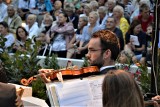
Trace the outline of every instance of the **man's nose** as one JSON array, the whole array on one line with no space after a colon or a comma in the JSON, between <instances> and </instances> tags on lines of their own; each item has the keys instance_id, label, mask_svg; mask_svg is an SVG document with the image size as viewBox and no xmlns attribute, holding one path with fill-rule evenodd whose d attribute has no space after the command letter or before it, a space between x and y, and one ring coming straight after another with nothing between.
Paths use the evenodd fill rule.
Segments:
<instances>
[{"instance_id":1,"label":"man's nose","mask_svg":"<svg viewBox=\"0 0 160 107\"><path fill-rule=\"evenodd\" d=\"M88 60L90 56L89 53L89 51L86 55L85 53L85 56Z\"/></svg>"}]
</instances>

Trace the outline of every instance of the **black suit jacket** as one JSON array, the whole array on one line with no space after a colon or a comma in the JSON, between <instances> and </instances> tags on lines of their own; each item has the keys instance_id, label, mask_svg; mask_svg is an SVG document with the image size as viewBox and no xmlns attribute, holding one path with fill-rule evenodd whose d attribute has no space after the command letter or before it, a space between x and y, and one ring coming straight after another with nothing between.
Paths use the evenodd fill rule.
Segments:
<instances>
[{"instance_id":1,"label":"black suit jacket","mask_svg":"<svg viewBox=\"0 0 160 107\"><path fill-rule=\"evenodd\" d=\"M102 75L105 74L110 70L116 70L116 67L109 67L111 68L107 68L99 72L101 73L98 74Z\"/></svg>"},{"instance_id":2,"label":"black suit jacket","mask_svg":"<svg viewBox=\"0 0 160 107\"><path fill-rule=\"evenodd\" d=\"M9 84L3 83L0 82L0 106L3 107L17 107L15 106L16 94L16 90L15 86Z\"/></svg>"}]
</instances>

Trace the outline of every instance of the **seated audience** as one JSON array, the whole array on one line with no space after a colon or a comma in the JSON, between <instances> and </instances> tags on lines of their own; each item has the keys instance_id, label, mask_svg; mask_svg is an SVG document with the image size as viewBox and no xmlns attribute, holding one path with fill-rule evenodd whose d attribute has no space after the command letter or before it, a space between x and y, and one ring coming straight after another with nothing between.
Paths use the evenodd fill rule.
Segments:
<instances>
[{"instance_id":1,"label":"seated audience","mask_svg":"<svg viewBox=\"0 0 160 107\"><path fill-rule=\"evenodd\" d=\"M0 0L0 22L2 22L7 15L7 6L3 0Z\"/></svg>"},{"instance_id":2,"label":"seated audience","mask_svg":"<svg viewBox=\"0 0 160 107\"><path fill-rule=\"evenodd\" d=\"M153 17L154 16L150 15L150 9L148 5L147 4L143 4L141 5L140 6L140 13L137 17L133 18L136 19L140 20L142 28L142 29L145 33L147 30L147 26L153 22Z\"/></svg>"},{"instance_id":3,"label":"seated audience","mask_svg":"<svg viewBox=\"0 0 160 107\"><path fill-rule=\"evenodd\" d=\"M135 56L134 55L132 59L133 61L134 62L140 61L140 59L141 59L144 52L145 52L146 46L146 33L143 32L141 26L141 24L139 20L133 20L133 22L132 22L128 31L126 35L126 44L125 49L129 50L129 49L133 52ZM136 38L138 39L135 39Z\"/></svg>"},{"instance_id":4,"label":"seated audience","mask_svg":"<svg viewBox=\"0 0 160 107\"><path fill-rule=\"evenodd\" d=\"M56 25L56 20L54 23L53 21L53 17L51 15L47 14L45 15L40 28L40 33L36 38L35 36L34 41L41 41L42 45L42 46L39 52L39 55L45 55L45 56L49 54L49 42L48 44L46 40L49 36L50 34L51 36L51 27L55 25Z\"/></svg>"},{"instance_id":5,"label":"seated audience","mask_svg":"<svg viewBox=\"0 0 160 107\"><path fill-rule=\"evenodd\" d=\"M78 48L78 52L80 56L79 57L80 58L84 57L87 52L88 43L93 33L101 29L99 25L98 23L97 25L97 21L99 17L98 12L92 11L93 12L89 13L89 25L85 26L83 29L82 36L79 47ZM78 53L77 56L78 57Z\"/></svg>"},{"instance_id":6,"label":"seated audience","mask_svg":"<svg viewBox=\"0 0 160 107\"><path fill-rule=\"evenodd\" d=\"M18 0L18 11L17 11L22 20L25 21L26 19L28 14L30 14L30 9L35 9L36 7L36 0Z\"/></svg>"},{"instance_id":7,"label":"seated audience","mask_svg":"<svg viewBox=\"0 0 160 107\"><path fill-rule=\"evenodd\" d=\"M51 44L50 50L52 51L51 53L57 54L59 58L60 57L66 58L67 50L68 45L70 41L74 34L74 28L72 23L70 21L69 23L68 15L66 13L62 12L63 13L60 13L58 17L58 21L56 25L52 26L51 31L52 35L50 35L50 36L47 40L47 42Z\"/></svg>"},{"instance_id":8,"label":"seated audience","mask_svg":"<svg viewBox=\"0 0 160 107\"><path fill-rule=\"evenodd\" d=\"M64 9L65 7L65 6L71 3L73 3L74 7L74 8L78 10L81 6L81 1L79 0L64 0Z\"/></svg>"},{"instance_id":9,"label":"seated audience","mask_svg":"<svg viewBox=\"0 0 160 107\"><path fill-rule=\"evenodd\" d=\"M106 29L109 30L110 30L115 33L119 40L120 46L120 50L123 50L124 48L124 41L122 31L117 27L116 26L116 19L115 21L114 17L108 17L106 23Z\"/></svg>"},{"instance_id":10,"label":"seated audience","mask_svg":"<svg viewBox=\"0 0 160 107\"><path fill-rule=\"evenodd\" d=\"M90 4L92 7L92 11L97 11L97 10L99 6L98 2L95 0L91 0L90 3Z\"/></svg>"},{"instance_id":11,"label":"seated audience","mask_svg":"<svg viewBox=\"0 0 160 107\"><path fill-rule=\"evenodd\" d=\"M39 33L39 29L38 24L36 21L37 17L35 16L37 15L32 14L28 15L27 20L27 26L26 24L25 28L29 35L28 38L33 39L33 37L37 37Z\"/></svg>"},{"instance_id":12,"label":"seated audience","mask_svg":"<svg viewBox=\"0 0 160 107\"><path fill-rule=\"evenodd\" d=\"M107 14L108 16L112 16L113 14L113 10L116 5L116 0L107 0L107 3L106 1L105 5L107 9Z\"/></svg>"},{"instance_id":13,"label":"seated audience","mask_svg":"<svg viewBox=\"0 0 160 107\"><path fill-rule=\"evenodd\" d=\"M78 27L78 22L79 18L77 14L75 13L75 9L73 4L71 3L67 5L66 4L64 10L68 16L69 17L69 21L73 23L74 27L74 29L77 29Z\"/></svg>"},{"instance_id":14,"label":"seated audience","mask_svg":"<svg viewBox=\"0 0 160 107\"><path fill-rule=\"evenodd\" d=\"M106 13L106 7L104 6L100 6L98 9L99 16L99 20L98 21L100 22L98 22L101 28L101 29L105 29L106 23L106 19L107 21L108 15Z\"/></svg>"},{"instance_id":15,"label":"seated audience","mask_svg":"<svg viewBox=\"0 0 160 107\"><path fill-rule=\"evenodd\" d=\"M126 32L128 31L129 27L129 23L128 22L124 17L124 11L123 7L122 7L118 5L114 7L113 12L113 17L115 18L116 22L116 26L121 30L123 34L123 38L125 39Z\"/></svg>"},{"instance_id":16,"label":"seated audience","mask_svg":"<svg viewBox=\"0 0 160 107\"><path fill-rule=\"evenodd\" d=\"M21 51L26 51L26 47L25 44L27 40L28 34L28 33L25 29L24 27L19 26L16 31L16 40L13 46L13 52L18 51L16 50Z\"/></svg>"},{"instance_id":17,"label":"seated audience","mask_svg":"<svg viewBox=\"0 0 160 107\"><path fill-rule=\"evenodd\" d=\"M62 2L59 0L55 0L54 4L53 8L54 7L53 11L50 12L53 17L53 19L58 21L58 17L59 13L63 11L62 8Z\"/></svg>"},{"instance_id":18,"label":"seated audience","mask_svg":"<svg viewBox=\"0 0 160 107\"><path fill-rule=\"evenodd\" d=\"M7 8L7 12L8 14L4 19L4 20L9 26L9 32L15 34L16 32L16 28L17 30L18 26L21 26L22 22L21 18L16 12L16 10L13 5L9 5Z\"/></svg>"},{"instance_id":19,"label":"seated audience","mask_svg":"<svg viewBox=\"0 0 160 107\"><path fill-rule=\"evenodd\" d=\"M6 40L4 48L6 48L11 47L14 42L15 42L15 38L13 34L9 33L9 27L7 23L5 22L0 22L0 32L1 36L4 36L2 37L8 39ZM0 49L0 51L4 51L2 50Z\"/></svg>"},{"instance_id":20,"label":"seated audience","mask_svg":"<svg viewBox=\"0 0 160 107\"><path fill-rule=\"evenodd\" d=\"M77 54L76 51L77 53L77 48L79 45L80 39L81 41L82 33L84 26L86 26L88 22L88 17L86 16L82 16L80 17L79 18L78 28L74 36L70 42L68 47L67 54L67 58L72 58L72 57L76 58L76 56L72 56Z\"/></svg>"}]
</instances>

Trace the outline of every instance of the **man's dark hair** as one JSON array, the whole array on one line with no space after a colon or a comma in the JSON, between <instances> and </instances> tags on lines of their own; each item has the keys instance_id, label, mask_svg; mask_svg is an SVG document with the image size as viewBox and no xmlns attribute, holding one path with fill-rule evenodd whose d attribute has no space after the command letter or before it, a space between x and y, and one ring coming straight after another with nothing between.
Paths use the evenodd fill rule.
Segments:
<instances>
[{"instance_id":1,"label":"man's dark hair","mask_svg":"<svg viewBox=\"0 0 160 107\"><path fill-rule=\"evenodd\" d=\"M115 34L112 32L108 30L102 30L95 32L92 36L92 38L100 38L101 43L101 47L103 50L104 53L108 48L111 52L111 58L112 60L116 60L118 56L120 51L119 42L117 37L116 34Z\"/></svg>"}]
</instances>

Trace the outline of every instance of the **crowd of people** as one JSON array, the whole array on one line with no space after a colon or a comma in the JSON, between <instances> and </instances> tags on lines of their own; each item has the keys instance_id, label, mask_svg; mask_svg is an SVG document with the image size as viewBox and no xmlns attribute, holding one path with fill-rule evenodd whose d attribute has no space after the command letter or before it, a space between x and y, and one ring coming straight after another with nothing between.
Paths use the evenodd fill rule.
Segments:
<instances>
[{"instance_id":1,"label":"crowd of people","mask_svg":"<svg viewBox=\"0 0 160 107\"><path fill-rule=\"evenodd\" d=\"M88 50L88 44L91 37L94 32L101 30L110 30L116 34L119 40L120 49L122 52L119 57L124 60L118 60L122 63L126 63L125 59L131 57L133 62L139 61L143 63L150 59L152 47L151 42L152 36L153 10L154 2L151 0L5 0L7 1L0 0L0 6L1 10L0 15L0 22L2 23L0 27L0 34L5 38L7 38L5 45L6 48L13 45L13 52L20 51L28 51L25 48L25 43L27 39L31 39L33 44L37 41L41 41L42 46L39 50L39 55L49 55L54 53L58 55L58 57L69 58L82 59L87 54ZM26 34L20 34L21 29L23 33ZM129 56L123 54L125 53L129 54ZM126 58L122 58L124 55Z\"/></svg>"},{"instance_id":2,"label":"crowd of people","mask_svg":"<svg viewBox=\"0 0 160 107\"><path fill-rule=\"evenodd\" d=\"M97 66L101 71L95 75L102 75L106 74L103 83L102 87L103 97L103 106L106 107L144 107L143 99L139 88L135 82L133 78L130 77L128 73L120 70L116 70L115 64L118 57L121 64L122 63L126 63L126 58L131 57L133 63L139 61L142 63L144 63L151 58L148 57L151 55L152 45L151 46L152 36L153 10L154 2L151 0L9 0L7 2L0 0L0 35L7 39L5 43L5 48L9 47L13 45L13 50L10 52L21 51L27 51L25 44L28 39L32 39L31 40L33 44L37 41L39 41L46 46L39 49L39 55L45 55L56 54L60 57L67 58L74 58L81 59L86 56L91 66ZM51 72L46 69L41 69L39 71L44 82L51 82L52 80L51 76L47 77L43 72ZM157 99L160 97L158 96L152 99ZM158 105L155 101L155 106L158 107ZM120 101L120 97L124 99ZM88 76L93 74L87 74Z\"/></svg>"}]
</instances>

